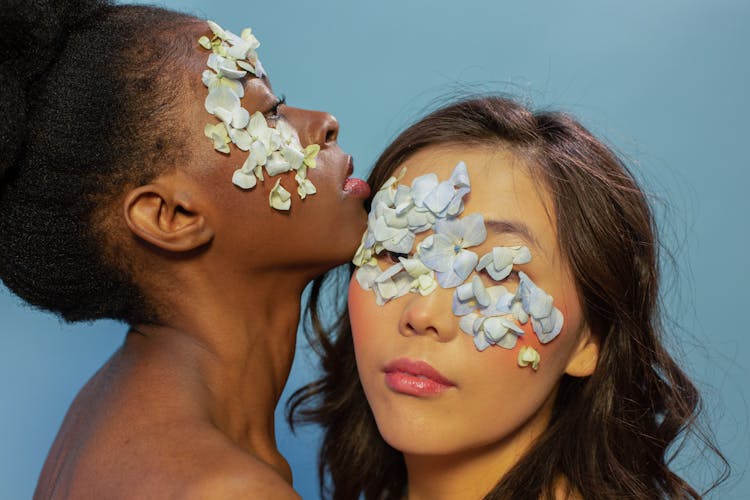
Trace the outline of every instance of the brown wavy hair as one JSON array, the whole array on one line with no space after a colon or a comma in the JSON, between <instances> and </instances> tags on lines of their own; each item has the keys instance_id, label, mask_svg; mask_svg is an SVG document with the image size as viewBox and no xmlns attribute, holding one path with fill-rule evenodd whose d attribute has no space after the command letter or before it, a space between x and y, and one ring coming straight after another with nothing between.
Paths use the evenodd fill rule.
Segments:
<instances>
[{"instance_id":1,"label":"brown wavy hair","mask_svg":"<svg viewBox=\"0 0 750 500\"><path fill-rule=\"evenodd\" d=\"M560 112L533 112L509 98L492 96L459 101L431 113L401 133L380 156L369 179L370 186L379 187L409 156L426 147L449 144L507 148L526 161L532 177L539 180L552 194L557 221L559 245L572 270L587 323L602 342L596 371L588 378L562 377L549 426L530 450L497 483L485 499L526 499L553 498L562 477L570 492L583 498L701 498L701 494L669 466L685 435L695 435L720 462L718 483L728 475L728 463L696 421L701 409L700 394L663 345L659 306L659 248L653 214L644 193L625 164L607 147L573 118ZM325 428L319 463L321 495L338 500L402 498L406 490L407 477L402 454L388 445L379 434L357 375L349 318L342 302L334 324L324 325L320 297L325 282L346 285L339 274L332 273L315 281L307 311L307 332L322 359L322 378L298 390L287 405L290 422L316 422Z\"/></svg>"}]
</instances>

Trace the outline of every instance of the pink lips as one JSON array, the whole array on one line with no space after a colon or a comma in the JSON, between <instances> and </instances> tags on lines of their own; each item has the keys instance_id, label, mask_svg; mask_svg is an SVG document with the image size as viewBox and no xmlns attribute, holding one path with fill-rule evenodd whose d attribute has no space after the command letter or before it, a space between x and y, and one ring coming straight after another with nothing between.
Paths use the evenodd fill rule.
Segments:
<instances>
[{"instance_id":1,"label":"pink lips","mask_svg":"<svg viewBox=\"0 0 750 500\"><path fill-rule=\"evenodd\" d=\"M395 392L420 397L425 397L441 393L455 387L454 383L446 378L439 372L426 362L412 360L405 358L399 358L387 364L384 369L386 385Z\"/></svg>"},{"instance_id":2,"label":"pink lips","mask_svg":"<svg viewBox=\"0 0 750 500\"><path fill-rule=\"evenodd\" d=\"M349 196L355 198L361 198L363 199L369 197L371 190L370 186L364 181L358 178L350 177L353 172L353 161L351 156L349 155L347 169L346 178L343 184L343 191Z\"/></svg>"}]
</instances>

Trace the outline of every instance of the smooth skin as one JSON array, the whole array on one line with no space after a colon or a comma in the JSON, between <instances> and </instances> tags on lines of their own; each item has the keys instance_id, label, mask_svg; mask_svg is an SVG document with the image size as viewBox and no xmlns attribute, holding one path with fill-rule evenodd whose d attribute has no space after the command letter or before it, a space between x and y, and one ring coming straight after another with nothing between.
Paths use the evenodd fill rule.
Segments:
<instances>
[{"instance_id":1,"label":"smooth skin","mask_svg":"<svg viewBox=\"0 0 750 500\"><path fill-rule=\"evenodd\" d=\"M34 498L117 499L121 498L270 499L299 498L292 488L291 469L276 447L273 414L292 365L302 289L311 278L351 258L367 218L361 202L341 189L351 161L337 146L338 123L330 114L280 105L267 79L248 78L242 105L252 113L260 109L270 122L283 117L298 131L302 145L321 144L317 168L308 173L319 192L299 201L292 173L282 175L282 183L294 196L291 210L285 214L270 208L267 197L277 178L268 178L248 192L231 184L232 172L242 164L246 155L233 147L231 155L218 154L203 134L204 124L215 121L202 107L207 91L199 79L208 55L196 44L181 76L186 85L180 101L189 148L188 160L145 185L126 191L110 213L109 237L137 264L132 267L138 283L161 313L159 324L133 324L123 345L80 392L71 407L48 457ZM209 31L204 21L187 26L195 40Z\"/></svg>"},{"instance_id":2,"label":"smooth skin","mask_svg":"<svg viewBox=\"0 0 750 500\"><path fill-rule=\"evenodd\" d=\"M454 289L438 289L427 296L411 293L378 307L373 293L362 289L354 278L349 287L349 310L359 375L379 430L386 442L404 454L408 477L408 499L461 499L483 498L547 427L559 381L564 374L580 377L592 374L598 355L598 342L586 325L573 278L557 243L554 211L546 189L531 178L528 167L510 151L457 145L424 148L406 160L407 174L399 183L409 185L415 177L434 171L442 181L448 178L458 161L466 162L473 190L465 199L464 215L482 213L489 235L483 244L469 249L481 256L496 246L526 245L532 253L531 263L515 266L513 271L524 271L536 284L554 297L554 304L565 316L561 334L548 344L541 345L528 322L523 328L525 333L513 350L493 346L479 353L470 336L459 330L459 318L451 310ZM442 392L424 395L405 394L388 386L384 370L395 359L427 362L455 385ZM534 347L542 356L538 371L517 366L518 350L525 344ZM485 286L503 285L512 292L518 284L517 273L498 283L481 271ZM393 257L384 252L379 258L382 270L393 264ZM433 231L418 234L418 242ZM565 480L561 478L561 499Z\"/></svg>"}]
</instances>

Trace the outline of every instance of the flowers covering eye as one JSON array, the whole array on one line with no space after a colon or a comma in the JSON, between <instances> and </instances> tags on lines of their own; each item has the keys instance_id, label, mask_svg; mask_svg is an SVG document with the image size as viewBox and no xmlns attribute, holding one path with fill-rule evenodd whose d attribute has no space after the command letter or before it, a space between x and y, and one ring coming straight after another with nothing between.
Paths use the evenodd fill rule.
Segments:
<instances>
[{"instance_id":1,"label":"flowers covering eye","mask_svg":"<svg viewBox=\"0 0 750 500\"><path fill-rule=\"evenodd\" d=\"M486 287L477 274L467 281L473 272L486 272L493 281L503 281L511 275L514 266L531 262L531 253L526 246L495 247L481 258L470 249L483 243L488 235L482 214L463 215L464 206L463 199L472 190L465 162L458 162L448 180L440 182L435 173L415 177L410 186L399 184L406 170L388 179L373 198L366 231L352 262L357 266L355 278L363 289L374 291L378 305L383 305L408 293L430 294L438 287L455 289L452 308L454 314L460 317L459 328L472 337L477 350L482 351L491 346L513 349L524 331L521 326L529 322L540 343L547 344L560 333L563 323L562 313L553 306L553 298L538 286L523 272L518 272L518 285L512 294L503 286ZM536 370L540 362L539 352L525 344L519 352L518 364ZM385 252L402 254L396 263L384 270L380 267L377 256ZM435 232L425 238L415 247L416 235L431 230Z\"/></svg>"},{"instance_id":2,"label":"flowers covering eye","mask_svg":"<svg viewBox=\"0 0 750 500\"><path fill-rule=\"evenodd\" d=\"M256 51L261 44L249 28L243 30L240 37L211 21L207 21L213 37L201 36L198 41L200 46L211 51L207 61L208 69L202 73L202 81L209 91L204 104L207 112L217 118L220 122L204 126L204 135L212 141L215 150L225 154L231 154L230 144L234 144L240 151L248 152L247 160L233 173L232 183L245 190L254 188L258 180L264 181L263 167L270 177L294 170L298 196L302 199L316 193L316 188L307 176L308 169L315 168L320 145L312 144L303 148L293 127L283 120L277 122L275 128L270 126L260 110L252 114L241 106L241 99L244 95L244 87L241 80L249 75L262 78L265 72ZM280 178L269 195L269 205L278 210L288 210L291 205L291 194L280 185Z\"/></svg>"}]
</instances>

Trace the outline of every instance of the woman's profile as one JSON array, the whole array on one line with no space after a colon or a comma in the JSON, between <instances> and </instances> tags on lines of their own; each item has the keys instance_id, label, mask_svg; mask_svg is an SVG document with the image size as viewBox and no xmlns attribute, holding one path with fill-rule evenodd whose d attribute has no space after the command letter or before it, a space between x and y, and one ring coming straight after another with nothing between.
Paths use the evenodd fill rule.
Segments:
<instances>
[{"instance_id":1,"label":"woman's profile","mask_svg":"<svg viewBox=\"0 0 750 500\"><path fill-rule=\"evenodd\" d=\"M73 322L112 317L131 325L124 343L78 394L48 455L34 498L294 498L289 467L275 446L273 412L287 378L294 353L300 296L307 281L351 257L366 217L362 201L370 192L365 183L351 178L352 160L337 145L338 123L330 114L291 107L275 95L262 65L260 43L250 28L236 35L216 24L164 9L86 0L59 2L5 2L2 7L2 153L0 161L0 277L9 289L31 304Z\"/></svg>"},{"instance_id":2,"label":"woman's profile","mask_svg":"<svg viewBox=\"0 0 750 500\"><path fill-rule=\"evenodd\" d=\"M535 113L508 98L484 97L456 102L433 112L402 132L377 160L369 184L382 187L371 200L368 227L356 256L349 286L348 311L337 321L334 336L321 326L314 301L310 310L323 354L323 378L298 392L290 410L325 427L320 466L322 493L336 499L363 498L699 498L699 491L670 467L670 451L681 435L694 431L701 396L663 345L658 310L658 243L652 213L642 189L617 156L569 115L552 112Z\"/></svg>"}]
</instances>

